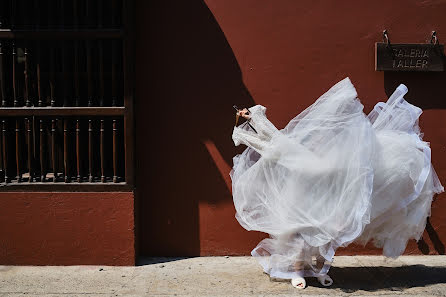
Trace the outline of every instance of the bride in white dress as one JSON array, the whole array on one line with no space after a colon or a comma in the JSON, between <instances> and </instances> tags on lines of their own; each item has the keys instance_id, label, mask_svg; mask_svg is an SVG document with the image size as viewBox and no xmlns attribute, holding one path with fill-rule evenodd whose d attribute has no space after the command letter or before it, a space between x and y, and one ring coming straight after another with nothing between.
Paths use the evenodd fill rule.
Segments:
<instances>
[{"instance_id":1,"label":"bride in white dress","mask_svg":"<svg viewBox=\"0 0 446 297\"><path fill-rule=\"evenodd\" d=\"M270 237L261 241L251 252L262 266L264 271L273 278L290 279L293 287L305 288L305 277L316 277L324 286L331 285L332 279L327 275L337 248L355 242L364 244L370 241L382 249L385 256L395 258L403 253L409 239L420 239L430 212L433 195L444 190L431 164L431 151L428 143L423 141L418 124L421 109L403 100L408 89L403 85L399 86L386 103L380 102L368 116L364 114L363 107L349 78L345 78L331 88L310 106L290 121L284 129L279 130L267 119L264 106L258 105L236 112L247 119L246 123L234 127L232 137L235 145L243 144L247 146L243 153L233 158L234 165L231 171L233 199L236 210L236 218L245 229L268 233Z\"/></svg>"}]
</instances>

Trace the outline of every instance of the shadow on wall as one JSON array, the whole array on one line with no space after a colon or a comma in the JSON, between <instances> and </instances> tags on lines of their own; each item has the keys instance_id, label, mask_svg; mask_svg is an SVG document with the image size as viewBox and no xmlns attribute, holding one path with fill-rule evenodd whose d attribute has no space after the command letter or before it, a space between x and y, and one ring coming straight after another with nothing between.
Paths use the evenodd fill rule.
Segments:
<instances>
[{"instance_id":1,"label":"shadow on wall","mask_svg":"<svg viewBox=\"0 0 446 297\"><path fill-rule=\"evenodd\" d=\"M417 242L417 246L418 248L423 254L428 255L430 254L430 250L429 246L423 237L427 234L433 245L434 250L440 255L445 255L445 247L440 238L438 234L432 225L430 221L430 218L428 216L426 227L426 231L422 238Z\"/></svg>"},{"instance_id":2,"label":"shadow on wall","mask_svg":"<svg viewBox=\"0 0 446 297\"><path fill-rule=\"evenodd\" d=\"M446 71L443 72L384 72L384 86L386 94L389 98L399 84L403 83L407 86L409 91L405 97L407 101L425 110L428 109L446 109L446 90L445 86L446 78Z\"/></svg>"},{"instance_id":3,"label":"shadow on wall","mask_svg":"<svg viewBox=\"0 0 446 297\"><path fill-rule=\"evenodd\" d=\"M408 88L408 92L405 98L408 102L417 106L423 110L432 109L446 109L446 90L445 86L446 78L446 71L442 72L384 72L384 86L386 94L389 98L399 84L404 83ZM417 247L421 253L426 254L424 255L430 254L430 249L425 240L426 235L432 242L434 250L441 255L445 255L445 245L441 242L440 237L428 218L424 235L417 243ZM435 127L429 128L433 131L439 130ZM435 198L433 202L435 204Z\"/></svg>"},{"instance_id":4,"label":"shadow on wall","mask_svg":"<svg viewBox=\"0 0 446 297\"><path fill-rule=\"evenodd\" d=\"M203 1L193 0L189 1L138 1L136 7L136 108L136 156L137 170L136 190L138 197L140 254L155 256L195 256L200 254L199 221L198 205L201 200L211 203L232 202L228 172L232 164L232 157L242 151L242 147L234 147L231 137L234 121L233 104L249 107L255 104L242 81L241 71L233 53L220 27Z\"/></svg>"}]
</instances>

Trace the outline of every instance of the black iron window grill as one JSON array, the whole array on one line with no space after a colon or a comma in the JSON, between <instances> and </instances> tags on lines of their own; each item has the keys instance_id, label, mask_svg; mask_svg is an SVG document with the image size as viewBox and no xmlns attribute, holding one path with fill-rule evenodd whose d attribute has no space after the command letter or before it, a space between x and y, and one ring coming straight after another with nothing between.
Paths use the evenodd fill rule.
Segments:
<instances>
[{"instance_id":1,"label":"black iron window grill","mask_svg":"<svg viewBox=\"0 0 446 297\"><path fill-rule=\"evenodd\" d=\"M133 91L132 87L133 61L131 24L132 10L132 1L124 0L0 0L0 182L1 190L71 190L77 191L94 190L131 190L133 185Z\"/></svg>"}]
</instances>

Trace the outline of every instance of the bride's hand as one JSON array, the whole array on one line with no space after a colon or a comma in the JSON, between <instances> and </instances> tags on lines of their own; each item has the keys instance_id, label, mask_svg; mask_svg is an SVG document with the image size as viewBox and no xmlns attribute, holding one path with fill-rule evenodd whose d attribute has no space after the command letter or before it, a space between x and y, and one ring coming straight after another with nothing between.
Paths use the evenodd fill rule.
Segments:
<instances>
[{"instance_id":1,"label":"bride's hand","mask_svg":"<svg viewBox=\"0 0 446 297\"><path fill-rule=\"evenodd\" d=\"M245 108L242 110L238 110L237 113L239 115L245 118L245 119L249 119L250 117L250 115L248 115L249 111Z\"/></svg>"}]
</instances>

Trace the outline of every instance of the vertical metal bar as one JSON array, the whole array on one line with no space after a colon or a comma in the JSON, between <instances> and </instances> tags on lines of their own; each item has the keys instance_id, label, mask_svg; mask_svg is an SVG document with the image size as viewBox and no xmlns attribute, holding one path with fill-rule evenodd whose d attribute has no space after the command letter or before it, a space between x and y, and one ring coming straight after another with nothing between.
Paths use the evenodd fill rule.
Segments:
<instances>
[{"instance_id":1,"label":"vertical metal bar","mask_svg":"<svg viewBox=\"0 0 446 297\"><path fill-rule=\"evenodd\" d=\"M89 119L88 126L88 134L89 138L88 147L89 165L89 182L93 182L93 130L92 121L93 120Z\"/></svg>"},{"instance_id":2,"label":"vertical metal bar","mask_svg":"<svg viewBox=\"0 0 446 297\"><path fill-rule=\"evenodd\" d=\"M31 107L31 102L29 94L29 78L28 58L28 50L25 46L24 57L25 67L24 72L25 90L25 104L27 107Z\"/></svg>"},{"instance_id":3,"label":"vertical metal bar","mask_svg":"<svg viewBox=\"0 0 446 297\"><path fill-rule=\"evenodd\" d=\"M20 9L20 11L22 19L22 23L21 25L23 29L29 29L28 23L27 25L28 18L27 14L28 10L26 6L27 3L26 3L23 1L16 1L20 3L21 2Z\"/></svg>"},{"instance_id":4,"label":"vertical metal bar","mask_svg":"<svg viewBox=\"0 0 446 297\"><path fill-rule=\"evenodd\" d=\"M51 107L55 107L56 106L55 89L55 51L54 46L52 46L50 52L50 103Z\"/></svg>"},{"instance_id":5,"label":"vertical metal bar","mask_svg":"<svg viewBox=\"0 0 446 297\"><path fill-rule=\"evenodd\" d=\"M2 107L6 107L7 105L7 100L6 100L4 76L3 57L4 53L3 55L2 45L0 41L0 87L1 105Z\"/></svg>"},{"instance_id":6,"label":"vertical metal bar","mask_svg":"<svg viewBox=\"0 0 446 297\"><path fill-rule=\"evenodd\" d=\"M91 18L90 14L91 14L89 7L89 5L90 1L85 1L85 26L88 28L90 28L90 22Z\"/></svg>"},{"instance_id":7,"label":"vertical metal bar","mask_svg":"<svg viewBox=\"0 0 446 297\"><path fill-rule=\"evenodd\" d=\"M78 10L78 0L73 0L73 24L76 29L78 29L79 25L79 21L78 17L79 19Z\"/></svg>"},{"instance_id":8,"label":"vertical metal bar","mask_svg":"<svg viewBox=\"0 0 446 297\"><path fill-rule=\"evenodd\" d=\"M117 25L117 5L116 0L111 0L112 4L111 5L111 23L113 28L115 28Z\"/></svg>"},{"instance_id":9,"label":"vertical metal bar","mask_svg":"<svg viewBox=\"0 0 446 297\"><path fill-rule=\"evenodd\" d=\"M104 125L104 121L102 118L100 121L100 152L101 170L101 182L105 183L105 173L104 169L105 159L104 142L105 138L105 133L104 129L105 129Z\"/></svg>"},{"instance_id":10,"label":"vertical metal bar","mask_svg":"<svg viewBox=\"0 0 446 297\"><path fill-rule=\"evenodd\" d=\"M17 1L13 0L11 2L11 12L10 17L11 25L10 23L11 29L15 29L16 12L16 2Z\"/></svg>"},{"instance_id":11,"label":"vertical metal bar","mask_svg":"<svg viewBox=\"0 0 446 297\"><path fill-rule=\"evenodd\" d=\"M74 74L73 72L74 78L75 98L75 106L80 106L80 92L79 73L79 46L78 41L74 41Z\"/></svg>"},{"instance_id":12,"label":"vertical metal bar","mask_svg":"<svg viewBox=\"0 0 446 297\"><path fill-rule=\"evenodd\" d=\"M68 78L66 53L66 45L65 41L61 41L60 46L61 53L62 73L63 83L62 81L63 105L64 107L69 106L68 93L67 88ZM63 0L59 0L59 14L60 18L59 23L59 27L62 31L65 27L65 5L64 7L65 1ZM64 125L65 127L65 122Z\"/></svg>"},{"instance_id":13,"label":"vertical metal bar","mask_svg":"<svg viewBox=\"0 0 446 297\"><path fill-rule=\"evenodd\" d=\"M15 44L13 41L12 47L13 45L12 62L12 74L13 92L13 100L14 107L17 107L18 105L17 95L16 84L16 58L17 54L16 51Z\"/></svg>"},{"instance_id":14,"label":"vertical metal bar","mask_svg":"<svg viewBox=\"0 0 446 297\"><path fill-rule=\"evenodd\" d=\"M69 106L67 87L68 79L66 55L66 45L65 41L61 41L60 45L61 49L62 74L63 82L62 81L63 97L63 105L64 107ZM60 18L59 23L59 27L62 31L65 27L65 5L64 7L65 1L63 0L59 0L59 14Z\"/></svg>"},{"instance_id":15,"label":"vertical metal bar","mask_svg":"<svg viewBox=\"0 0 446 297\"><path fill-rule=\"evenodd\" d=\"M76 122L76 148L77 172L77 182L80 183L81 181L81 176L80 157L80 126L79 119L77 119Z\"/></svg>"},{"instance_id":16,"label":"vertical metal bar","mask_svg":"<svg viewBox=\"0 0 446 297\"><path fill-rule=\"evenodd\" d=\"M103 26L103 19L102 15L103 7L102 0L97 0L97 8L98 14L97 18L98 22L98 28L102 28Z\"/></svg>"},{"instance_id":17,"label":"vertical metal bar","mask_svg":"<svg viewBox=\"0 0 446 297\"><path fill-rule=\"evenodd\" d=\"M53 182L57 182L57 169L56 150L56 120L53 119L51 122L51 138L52 162L53 176L54 174Z\"/></svg>"},{"instance_id":18,"label":"vertical metal bar","mask_svg":"<svg viewBox=\"0 0 446 297\"><path fill-rule=\"evenodd\" d=\"M22 181L21 165L20 150L20 123L18 119L14 122L16 122L15 134L16 142L16 149L15 147L16 153L16 161L17 177L17 181L20 182Z\"/></svg>"},{"instance_id":19,"label":"vertical metal bar","mask_svg":"<svg viewBox=\"0 0 446 297\"><path fill-rule=\"evenodd\" d=\"M68 183L69 181L69 169L68 150L68 120L66 119L63 120L63 124L64 146L64 167L65 183Z\"/></svg>"},{"instance_id":20,"label":"vertical metal bar","mask_svg":"<svg viewBox=\"0 0 446 297\"><path fill-rule=\"evenodd\" d=\"M91 47L90 41L88 40L86 41L87 59L87 77L88 101L87 105L89 106L93 106L93 93L92 70ZM94 171L93 164L93 126L92 121L93 120L89 119L89 125L88 129L89 133L89 142L88 146L89 150L89 182L93 182L93 169Z\"/></svg>"},{"instance_id":21,"label":"vertical metal bar","mask_svg":"<svg viewBox=\"0 0 446 297\"><path fill-rule=\"evenodd\" d=\"M91 50L91 46L90 42L92 42L88 40L86 41L87 57L87 69L88 89L88 106L93 106L93 91L92 64Z\"/></svg>"},{"instance_id":22,"label":"vertical metal bar","mask_svg":"<svg viewBox=\"0 0 446 297\"><path fill-rule=\"evenodd\" d=\"M114 40L112 40L112 62L111 69L112 91L112 106L117 106L117 78L116 80L117 72L117 56L116 58L117 52L117 42Z\"/></svg>"},{"instance_id":23,"label":"vertical metal bar","mask_svg":"<svg viewBox=\"0 0 446 297\"><path fill-rule=\"evenodd\" d=\"M40 157L41 177L41 182L45 182L46 180L46 169L45 165L46 163L45 156L44 152L45 152L44 125L44 123L42 119L40 119L39 131L40 133Z\"/></svg>"},{"instance_id":24,"label":"vertical metal bar","mask_svg":"<svg viewBox=\"0 0 446 297\"><path fill-rule=\"evenodd\" d=\"M118 179L117 172L117 126L116 119L113 119L113 182L116 183L117 183Z\"/></svg>"},{"instance_id":25,"label":"vertical metal bar","mask_svg":"<svg viewBox=\"0 0 446 297\"><path fill-rule=\"evenodd\" d=\"M15 121L15 145L16 143L15 150L16 164L17 182L21 182L20 160L20 155L19 150L20 146L19 131L19 122L17 118ZM14 42L13 45L13 61L12 65L13 77L13 85L14 101L14 105L16 108L19 104L17 96L16 73L16 62L17 54Z\"/></svg>"},{"instance_id":26,"label":"vertical metal bar","mask_svg":"<svg viewBox=\"0 0 446 297\"><path fill-rule=\"evenodd\" d=\"M117 51L117 47L120 43L114 40L111 40L112 53L110 54L112 55L111 60L112 60L111 67L112 98L111 103L112 106L117 106ZM113 182L116 183L118 182L118 170L117 172L118 165L117 160L118 162L117 149L117 120L113 118ZM116 16L117 11L116 4L116 0L112 0L111 11L111 23L113 28L117 25Z\"/></svg>"},{"instance_id":27,"label":"vertical metal bar","mask_svg":"<svg viewBox=\"0 0 446 297\"><path fill-rule=\"evenodd\" d=\"M65 107L69 106L68 94L67 90L68 76L66 61L66 53L65 44L63 43L61 43L61 50L62 74L63 80L62 84L63 94L63 106Z\"/></svg>"},{"instance_id":28,"label":"vertical metal bar","mask_svg":"<svg viewBox=\"0 0 446 297\"><path fill-rule=\"evenodd\" d=\"M55 21L54 20L54 14L55 16L54 10L54 6L56 5L48 5L46 6L47 10L47 16L48 14L47 21L47 27L50 28L54 25Z\"/></svg>"},{"instance_id":29,"label":"vertical metal bar","mask_svg":"<svg viewBox=\"0 0 446 297\"><path fill-rule=\"evenodd\" d=\"M37 82L38 100L38 106L41 107L43 106L43 103L41 91L41 53L40 44L37 44L36 48L37 52L37 63L36 67L37 77Z\"/></svg>"},{"instance_id":30,"label":"vertical metal bar","mask_svg":"<svg viewBox=\"0 0 446 297\"><path fill-rule=\"evenodd\" d=\"M5 183L7 183L9 182L9 178L8 173L9 173L8 168L8 161L7 163L8 158L7 139L7 125L5 120L2 120L2 143L3 149L2 147L3 159L3 163L5 179Z\"/></svg>"},{"instance_id":31,"label":"vertical metal bar","mask_svg":"<svg viewBox=\"0 0 446 297\"><path fill-rule=\"evenodd\" d=\"M98 41L99 49L99 71L100 91L100 102L99 102L101 107L104 106L104 72L103 53L103 41L101 40Z\"/></svg>"},{"instance_id":32,"label":"vertical metal bar","mask_svg":"<svg viewBox=\"0 0 446 297\"><path fill-rule=\"evenodd\" d=\"M33 6L34 12L33 14L35 18L34 22L35 28L37 30L38 30L40 26L40 6L38 4L38 0L34 0L34 8Z\"/></svg>"},{"instance_id":33,"label":"vertical metal bar","mask_svg":"<svg viewBox=\"0 0 446 297\"><path fill-rule=\"evenodd\" d=\"M112 54L111 72L112 88L112 103L111 101L112 106L117 106L117 81L116 77L117 73L117 47L120 43L113 39L111 40ZM116 15L117 11L116 4L116 0L112 0L112 4L111 13L112 21L111 19L112 26L116 26Z\"/></svg>"},{"instance_id":34,"label":"vertical metal bar","mask_svg":"<svg viewBox=\"0 0 446 297\"><path fill-rule=\"evenodd\" d=\"M33 156L32 151L32 144L33 142L32 137L31 122L29 118L27 118L26 121L27 140L28 144L27 146L28 160L29 180L29 182L33 182L34 178L34 174L32 164L33 163L32 160Z\"/></svg>"},{"instance_id":35,"label":"vertical metal bar","mask_svg":"<svg viewBox=\"0 0 446 297\"><path fill-rule=\"evenodd\" d=\"M104 119L100 119L100 148L101 170L101 182L106 183L104 164L105 166L105 124ZM99 39L98 43L99 49L99 76L100 84L100 106L104 106L104 76L103 53L103 41ZM102 13L102 0L97 0L98 8L98 28L102 28L103 24Z\"/></svg>"},{"instance_id":36,"label":"vertical metal bar","mask_svg":"<svg viewBox=\"0 0 446 297\"><path fill-rule=\"evenodd\" d=\"M76 39L74 42L74 76L75 102L75 106L80 106L80 93L79 70L79 44ZM81 156L80 151L80 124L79 119L76 119L76 156L77 178L77 183L81 183L82 178L81 177L81 164L80 160ZM79 27L78 4L78 0L73 0L73 18L74 26L77 30Z\"/></svg>"},{"instance_id":37,"label":"vertical metal bar","mask_svg":"<svg viewBox=\"0 0 446 297\"><path fill-rule=\"evenodd\" d=\"M59 23L59 28L64 29L65 25L64 4L64 0L59 0L59 18L60 16Z\"/></svg>"},{"instance_id":38,"label":"vertical metal bar","mask_svg":"<svg viewBox=\"0 0 446 297\"><path fill-rule=\"evenodd\" d=\"M74 42L74 77L75 99L75 106L80 106L80 84L79 79L80 81L79 74L79 43L76 39ZM79 23L78 6L78 2L79 1L75 0L73 2L73 13L74 25L75 29L79 29Z\"/></svg>"}]
</instances>

